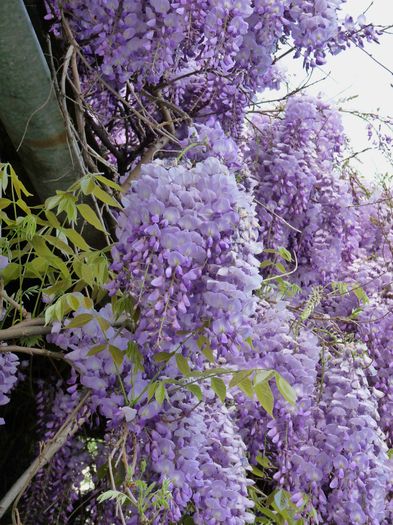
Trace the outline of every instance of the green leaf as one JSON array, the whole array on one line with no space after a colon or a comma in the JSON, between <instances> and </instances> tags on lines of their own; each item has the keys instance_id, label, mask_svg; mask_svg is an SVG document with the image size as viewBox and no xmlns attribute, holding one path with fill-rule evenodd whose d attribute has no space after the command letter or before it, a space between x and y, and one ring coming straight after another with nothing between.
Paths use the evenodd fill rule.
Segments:
<instances>
[{"instance_id":1,"label":"green leaf","mask_svg":"<svg viewBox=\"0 0 393 525\"><path fill-rule=\"evenodd\" d=\"M273 520L273 523L278 524L282 524L282 520L272 511L265 507L261 508L259 508L260 512L261 512L268 517Z\"/></svg>"},{"instance_id":2,"label":"green leaf","mask_svg":"<svg viewBox=\"0 0 393 525\"><path fill-rule=\"evenodd\" d=\"M281 375L276 372L275 376L277 387L280 393L285 400L289 403L294 406L296 403L297 395L294 389L293 388Z\"/></svg>"},{"instance_id":3,"label":"green leaf","mask_svg":"<svg viewBox=\"0 0 393 525\"><path fill-rule=\"evenodd\" d=\"M121 208L121 206L113 197L96 185L93 189L92 194L98 199L108 205L112 207L119 208Z\"/></svg>"},{"instance_id":4,"label":"green leaf","mask_svg":"<svg viewBox=\"0 0 393 525\"><path fill-rule=\"evenodd\" d=\"M197 340L197 345L201 350L204 355L210 363L214 363L215 361L214 355L210 345L210 343L209 339L205 336L204 335L200 335Z\"/></svg>"},{"instance_id":5,"label":"green leaf","mask_svg":"<svg viewBox=\"0 0 393 525\"><path fill-rule=\"evenodd\" d=\"M64 242L57 237L56 237L49 235L42 235L43 239L54 246L56 248L60 250L63 254L72 256L74 253L72 249Z\"/></svg>"},{"instance_id":6,"label":"green leaf","mask_svg":"<svg viewBox=\"0 0 393 525\"><path fill-rule=\"evenodd\" d=\"M252 466L252 473L257 477L262 478L266 478L266 474L261 470L258 468L254 466Z\"/></svg>"},{"instance_id":7,"label":"green leaf","mask_svg":"<svg viewBox=\"0 0 393 525\"><path fill-rule=\"evenodd\" d=\"M60 199L57 206L58 208L58 213L65 212L67 218L70 223L75 223L77 219L76 197L69 193L65 192L61 192L57 191L58 195L60 195Z\"/></svg>"},{"instance_id":8,"label":"green leaf","mask_svg":"<svg viewBox=\"0 0 393 525\"><path fill-rule=\"evenodd\" d=\"M198 384L187 384L185 385L184 385L186 389L196 396L199 401L202 401L203 397L202 391Z\"/></svg>"},{"instance_id":9,"label":"green leaf","mask_svg":"<svg viewBox=\"0 0 393 525\"><path fill-rule=\"evenodd\" d=\"M369 299L365 291L359 286L352 290L359 301L361 303L367 304L369 301Z\"/></svg>"},{"instance_id":10,"label":"green leaf","mask_svg":"<svg viewBox=\"0 0 393 525\"><path fill-rule=\"evenodd\" d=\"M86 313L82 313L71 320L65 327L67 329L75 328L83 326L93 319L95 317L91 314Z\"/></svg>"},{"instance_id":11,"label":"green leaf","mask_svg":"<svg viewBox=\"0 0 393 525\"><path fill-rule=\"evenodd\" d=\"M267 267L272 266L274 264L273 261L269 260L265 260L260 263L260 268L263 269Z\"/></svg>"},{"instance_id":12,"label":"green leaf","mask_svg":"<svg viewBox=\"0 0 393 525\"><path fill-rule=\"evenodd\" d=\"M18 279L22 272L22 266L14 262L10 262L1 272L1 276L5 283L6 284L7 284L12 281Z\"/></svg>"},{"instance_id":13,"label":"green leaf","mask_svg":"<svg viewBox=\"0 0 393 525\"><path fill-rule=\"evenodd\" d=\"M214 355L212 349L209 347L205 347L202 351L202 352L207 359L210 363L214 363L215 361Z\"/></svg>"},{"instance_id":14,"label":"green leaf","mask_svg":"<svg viewBox=\"0 0 393 525\"><path fill-rule=\"evenodd\" d=\"M285 274L287 271L284 265L278 262L278 263L275 264L275 266L281 274Z\"/></svg>"},{"instance_id":15,"label":"green leaf","mask_svg":"<svg viewBox=\"0 0 393 525\"><path fill-rule=\"evenodd\" d=\"M47 307L44 314L45 322L46 325L50 324L53 320L56 320L55 315L55 305L50 305L52 306Z\"/></svg>"},{"instance_id":16,"label":"green leaf","mask_svg":"<svg viewBox=\"0 0 393 525\"><path fill-rule=\"evenodd\" d=\"M274 371L266 369L267 370L257 370L259 371L255 374L254 381L254 385L260 383L270 380L270 378L272 378L274 374Z\"/></svg>"},{"instance_id":17,"label":"green leaf","mask_svg":"<svg viewBox=\"0 0 393 525\"><path fill-rule=\"evenodd\" d=\"M94 305L92 300L90 297L86 297L82 295L81 296L81 306L87 308L87 309L92 308L93 308Z\"/></svg>"},{"instance_id":18,"label":"green leaf","mask_svg":"<svg viewBox=\"0 0 393 525\"><path fill-rule=\"evenodd\" d=\"M292 262L292 255L286 248L282 247L281 246L278 250L278 252L283 259L288 262Z\"/></svg>"},{"instance_id":19,"label":"green leaf","mask_svg":"<svg viewBox=\"0 0 393 525\"><path fill-rule=\"evenodd\" d=\"M105 335L106 331L111 327L111 325L109 321L103 317L99 315L98 315L95 317L98 323L103 334Z\"/></svg>"},{"instance_id":20,"label":"green leaf","mask_svg":"<svg viewBox=\"0 0 393 525\"><path fill-rule=\"evenodd\" d=\"M254 395L253 385L252 384L251 380L247 377L240 381L237 385L237 387L245 394L251 399L253 399Z\"/></svg>"},{"instance_id":21,"label":"green leaf","mask_svg":"<svg viewBox=\"0 0 393 525\"><path fill-rule=\"evenodd\" d=\"M257 458L256 459L259 464L260 465L264 468L274 468L274 466L270 461L268 457L259 455L255 457Z\"/></svg>"},{"instance_id":22,"label":"green leaf","mask_svg":"<svg viewBox=\"0 0 393 525\"><path fill-rule=\"evenodd\" d=\"M95 178L104 185L109 187L119 192L123 192L124 191L122 187L112 180L100 175L95 175Z\"/></svg>"},{"instance_id":23,"label":"green leaf","mask_svg":"<svg viewBox=\"0 0 393 525\"><path fill-rule=\"evenodd\" d=\"M16 206L17 204L19 208L20 208L28 215L32 214L30 209L27 205L22 199L18 199L16 202Z\"/></svg>"},{"instance_id":24,"label":"green leaf","mask_svg":"<svg viewBox=\"0 0 393 525\"><path fill-rule=\"evenodd\" d=\"M224 402L226 398L226 386L224 382L221 378L216 377L212 377L211 380L211 386L213 390L218 396L222 402Z\"/></svg>"},{"instance_id":25,"label":"green leaf","mask_svg":"<svg viewBox=\"0 0 393 525\"><path fill-rule=\"evenodd\" d=\"M359 307L360 308L357 308L353 309L349 317L351 319L355 319L362 313L363 309Z\"/></svg>"},{"instance_id":26,"label":"green leaf","mask_svg":"<svg viewBox=\"0 0 393 525\"><path fill-rule=\"evenodd\" d=\"M197 339L196 344L197 342L197 346L201 349L205 347L210 345L209 339L205 336L204 335L200 335Z\"/></svg>"},{"instance_id":27,"label":"green leaf","mask_svg":"<svg viewBox=\"0 0 393 525\"><path fill-rule=\"evenodd\" d=\"M13 202L10 199L4 198L0 198L0 208L1 210L6 208Z\"/></svg>"},{"instance_id":28,"label":"green leaf","mask_svg":"<svg viewBox=\"0 0 393 525\"><path fill-rule=\"evenodd\" d=\"M26 197L32 196L32 194L28 192L24 185L23 184L17 176L14 170L11 165L9 165L11 182L19 199L21 199L22 192Z\"/></svg>"},{"instance_id":29,"label":"green leaf","mask_svg":"<svg viewBox=\"0 0 393 525\"><path fill-rule=\"evenodd\" d=\"M80 187L84 195L90 195L94 189L95 185L94 181L91 175L86 175L80 179Z\"/></svg>"},{"instance_id":30,"label":"green leaf","mask_svg":"<svg viewBox=\"0 0 393 525\"><path fill-rule=\"evenodd\" d=\"M37 277L38 279L42 279L42 277L48 270L49 266L47 258L41 257L36 257L31 260L24 265L25 275L27 277ZM5 279L6 283L8 281Z\"/></svg>"},{"instance_id":31,"label":"green leaf","mask_svg":"<svg viewBox=\"0 0 393 525\"><path fill-rule=\"evenodd\" d=\"M0 163L0 188L4 193L6 190L8 185L9 177L9 172L10 164L8 163Z\"/></svg>"},{"instance_id":32,"label":"green leaf","mask_svg":"<svg viewBox=\"0 0 393 525\"><path fill-rule=\"evenodd\" d=\"M273 417L274 397L272 391L268 382L264 381L265 382L260 382L254 385L254 391L260 404L272 418Z\"/></svg>"},{"instance_id":33,"label":"green leaf","mask_svg":"<svg viewBox=\"0 0 393 525\"><path fill-rule=\"evenodd\" d=\"M147 396L149 402L153 397L154 396L159 384L156 380L148 385L147 392Z\"/></svg>"},{"instance_id":34,"label":"green leaf","mask_svg":"<svg viewBox=\"0 0 393 525\"><path fill-rule=\"evenodd\" d=\"M119 368L122 364L124 356L124 352L119 349L118 347L111 345L110 344L108 349L115 363Z\"/></svg>"},{"instance_id":35,"label":"green leaf","mask_svg":"<svg viewBox=\"0 0 393 525\"><path fill-rule=\"evenodd\" d=\"M92 356L97 354L104 350L107 346L107 344L105 343L93 347L89 350L87 354L88 356Z\"/></svg>"},{"instance_id":36,"label":"green leaf","mask_svg":"<svg viewBox=\"0 0 393 525\"><path fill-rule=\"evenodd\" d=\"M183 355L179 354L177 354L175 358L176 359L176 363L179 370L183 375L187 376L191 373L190 367L188 361Z\"/></svg>"},{"instance_id":37,"label":"green leaf","mask_svg":"<svg viewBox=\"0 0 393 525\"><path fill-rule=\"evenodd\" d=\"M71 228L64 228L62 231L70 240L74 245L82 250L86 251L90 251L90 247L86 242L82 236L75 230Z\"/></svg>"},{"instance_id":38,"label":"green leaf","mask_svg":"<svg viewBox=\"0 0 393 525\"><path fill-rule=\"evenodd\" d=\"M54 213L47 209L45 209L45 214L48 221L50 225L54 228L58 230L61 230L61 225L56 216Z\"/></svg>"},{"instance_id":39,"label":"green leaf","mask_svg":"<svg viewBox=\"0 0 393 525\"><path fill-rule=\"evenodd\" d=\"M154 356L153 358L155 362L159 363L160 362L166 362L170 360L173 355L172 353L164 352L157 352Z\"/></svg>"},{"instance_id":40,"label":"green leaf","mask_svg":"<svg viewBox=\"0 0 393 525\"><path fill-rule=\"evenodd\" d=\"M65 278L69 278L70 276L67 266L62 259L54 254L48 247L43 237L36 235L30 241L34 249L38 256L45 258L52 267L59 269Z\"/></svg>"},{"instance_id":41,"label":"green leaf","mask_svg":"<svg viewBox=\"0 0 393 525\"><path fill-rule=\"evenodd\" d=\"M46 210L50 210L58 206L58 205L61 200L61 195L56 195L46 199L45 204L45 206Z\"/></svg>"},{"instance_id":42,"label":"green leaf","mask_svg":"<svg viewBox=\"0 0 393 525\"><path fill-rule=\"evenodd\" d=\"M80 305L80 297L79 295L75 295L71 293L64 296L63 295L63 299L65 299L70 308L75 311L79 309Z\"/></svg>"},{"instance_id":43,"label":"green leaf","mask_svg":"<svg viewBox=\"0 0 393 525\"><path fill-rule=\"evenodd\" d=\"M143 372L144 370L143 361L143 357L138 348L137 342L131 341L127 344L126 355L127 357L134 366L136 372L140 371Z\"/></svg>"},{"instance_id":44,"label":"green leaf","mask_svg":"<svg viewBox=\"0 0 393 525\"><path fill-rule=\"evenodd\" d=\"M106 231L101 222L99 218L95 212L89 205L85 204L78 204L77 208L82 217L91 225L98 230L102 232L106 233Z\"/></svg>"},{"instance_id":45,"label":"green leaf","mask_svg":"<svg viewBox=\"0 0 393 525\"><path fill-rule=\"evenodd\" d=\"M125 494L116 490L108 490L102 494L97 497L97 502L102 503L108 500L112 500L114 499L119 502L120 505L124 505L124 503L130 498Z\"/></svg>"},{"instance_id":46,"label":"green leaf","mask_svg":"<svg viewBox=\"0 0 393 525\"><path fill-rule=\"evenodd\" d=\"M238 371L233 373L232 377L229 383L229 387L232 388L238 386L241 381L242 381L250 375L252 371L250 370L241 370L243 371Z\"/></svg>"},{"instance_id":47,"label":"green leaf","mask_svg":"<svg viewBox=\"0 0 393 525\"><path fill-rule=\"evenodd\" d=\"M162 405L166 395L165 385L163 382L159 382L159 383L155 392L155 398L159 405Z\"/></svg>"},{"instance_id":48,"label":"green leaf","mask_svg":"<svg viewBox=\"0 0 393 525\"><path fill-rule=\"evenodd\" d=\"M339 282L333 281L331 284L332 290L334 291L338 291L340 295L345 295L348 291L348 284L344 282Z\"/></svg>"}]
</instances>

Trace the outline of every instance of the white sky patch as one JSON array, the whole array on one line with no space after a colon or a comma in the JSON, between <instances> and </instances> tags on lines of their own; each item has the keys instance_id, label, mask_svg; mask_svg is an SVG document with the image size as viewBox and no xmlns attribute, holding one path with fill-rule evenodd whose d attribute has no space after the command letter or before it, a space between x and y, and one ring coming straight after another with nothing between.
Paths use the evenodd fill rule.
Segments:
<instances>
[{"instance_id":1,"label":"white sky patch","mask_svg":"<svg viewBox=\"0 0 393 525\"><path fill-rule=\"evenodd\" d=\"M312 81L328 76L325 80L309 88L308 93L315 95L322 93L325 99L347 110L357 110L363 112L377 112L384 116L393 116L393 76L360 49L353 46L348 50L343 51L338 56L327 56L327 64L313 72ZM393 168L380 152L373 150L361 154L358 158L361 162L357 163L357 168L360 174L367 179L374 178L377 174L392 173ZM360 151L370 146L367 136L366 124L362 120L347 113L343 113L342 117L346 132L351 140L352 146L355 151ZM366 51L389 69L393 71L393 35L383 35L380 44L369 44L365 46ZM375 0L366 14L367 21L383 25L393 25L393 0ZM290 87L295 87L308 77L302 67L302 58L295 60L290 55L278 62L287 70L290 80ZM350 13L355 19L370 6L371 0L348 0L343 7L342 14ZM275 92L271 98L276 98L286 93L286 88ZM343 104L342 99L357 96L352 100ZM264 93L263 99L268 95Z\"/></svg>"}]
</instances>

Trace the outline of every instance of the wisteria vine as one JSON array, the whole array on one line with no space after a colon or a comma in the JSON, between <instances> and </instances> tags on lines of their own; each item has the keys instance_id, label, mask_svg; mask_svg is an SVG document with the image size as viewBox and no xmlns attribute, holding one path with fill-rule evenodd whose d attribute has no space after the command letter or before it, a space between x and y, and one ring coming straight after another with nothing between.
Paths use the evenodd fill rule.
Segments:
<instances>
[{"instance_id":1,"label":"wisteria vine","mask_svg":"<svg viewBox=\"0 0 393 525\"><path fill-rule=\"evenodd\" d=\"M59 360L62 366L32 382L36 397L38 458L43 453L38 443L58 440L68 415L86 398L61 448L32 475L17 497L22 523L245 525L251 523L390 525L393 519L393 419L393 348L391 343L392 269L392 202L388 189L373 194L355 181L343 159L347 144L338 109L303 92L290 97L269 113L258 109L257 99L285 78L278 68L280 56L292 53L309 70L325 63L329 55L377 41L384 32L364 19L341 15L344 0L257 0L189 2L185 0L47 0L46 21L64 56L73 61L72 73L62 71L77 102L74 110L79 143L87 133L88 166L104 172L87 174L75 187L48 200L33 228L43 227L40 242L28 223L20 240L32 249L15 252L14 237L3 234L1 246L11 257L0 256L1 289L14 280L19 256L28 267L30 252L38 254L28 276L35 279L49 259L36 307L46 318L19 320L23 337L45 334L49 350L34 338L10 347L18 315L26 314L15 299L2 295L11 307L5 310L0 349L0 405L7 404L18 381L19 351ZM74 212L106 236L107 247L94 253L76 230ZM72 276L62 290L52 268L64 276L72 265ZM66 229L51 210L58 208L72 227ZM96 210L77 200L82 195L92 199Z\"/></svg>"}]
</instances>

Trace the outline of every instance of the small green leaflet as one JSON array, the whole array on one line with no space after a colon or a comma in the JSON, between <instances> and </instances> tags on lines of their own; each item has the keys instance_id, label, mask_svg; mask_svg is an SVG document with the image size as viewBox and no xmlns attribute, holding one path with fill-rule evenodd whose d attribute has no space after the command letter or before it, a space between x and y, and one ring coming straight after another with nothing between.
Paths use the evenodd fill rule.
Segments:
<instances>
[{"instance_id":1,"label":"small green leaflet","mask_svg":"<svg viewBox=\"0 0 393 525\"><path fill-rule=\"evenodd\" d=\"M226 387L224 382L221 378L215 377L214 376L211 380L211 386L213 390L218 396L222 402L224 402L226 398Z\"/></svg>"},{"instance_id":2,"label":"small green leaflet","mask_svg":"<svg viewBox=\"0 0 393 525\"><path fill-rule=\"evenodd\" d=\"M155 391L155 398L159 405L162 405L166 395L165 385L163 382L159 382L159 383Z\"/></svg>"},{"instance_id":3,"label":"small green leaflet","mask_svg":"<svg viewBox=\"0 0 393 525\"><path fill-rule=\"evenodd\" d=\"M105 344L101 344L93 347L88 351L87 355L92 356L97 354L104 350L107 346L106 342Z\"/></svg>"},{"instance_id":4,"label":"small green leaflet","mask_svg":"<svg viewBox=\"0 0 393 525\"><path fill-rule=\"evenodd\" d=\"M250 370L240 370L242 371L234 372L231 379L229 383L229 387L232 388L238 386L240 382L241 382L250 375L252 371Z\"/></svg>"},{"instance_id":5,"label":"small green leaflet","mask_svg":"<svg viewBox=\"0 0 393 525\"><path fill-rule=\"evenodd\" d=\"M292 256L290 252L285 248L284 247L280 247L278 250L278 252L283 259L288 262L292 262Z\"/></svg>"},{"instance_id":6,"label":"small green leaflet","mask_svg":"<svg viewBox=\"0 0 393 525\"><path fill-rule=\"evenodd\" d=\"M83 326L93 319L95 317L91 314L85 313L79 315L74 318L66 325L65 326L66 329L75 328Z\"/></svg>"},{"instance_id":7,"label":"small green leaflet","mask_svg":"<svg viewBox=\"0 0 393 525\"><path fill-rule=\"evenodd\" d=\"M173 354L172 353L164 352L157 352L154 356L153 358L155 362L159 363L160 362L166 362L170 360Z\"/></svg>"},{"instance_id":8,"label":"small green leaflet","mask_svg":"<svg viewBox=\"0 0 393 525\"><path fill-rule=\"evenodd\" d=\"M272 464L267 456L264 456L258 455L256 458L257 461L259 465L260 465L264 468L275 468L273 464Z\"/></svg>"},{"instance_id":9,"label":"small green leaflet","mask_svg":"<svg viewBox=\"0 0 393 525\"><path fill-rule=\"evenodd\" d=\"M266 474L261 470L258 468L254 466L252 466L252 473L257 477L262 478L266 478Z\"/></svg>"},{"instance_id":10,"label":"small green leaflet","mask_svg":"<svg viewBox=\"0 0 393 525\"><path fill-rule=\"evenodd\" d=\"M95 197L104 203L110 206L118 208L121 208L121 205L108 193L98 186L94 186L92 193Z\"/></svg>"},{"instance_id":11,"label":"small green leaflet","mask_svg":"<svg viewBox=\"0 0 393 525\"><path fill-rule=\"evenodd\" d=\"M190 375L191 370L187 359L181 354L177 354L176 357L176 363L179 370L182 374L186 376Z\"/></svg>"},{"instance_id":12,"label":"small green leaflet","mask_svg":"<svg viewBox=\"0 0 393 525\"><path fill-rule=\"evenodd\" d=\"M109 345L109 352L111 355L116 365L116 366L120 367L123 361L124 355L124 354L119 348L112 345Z\"/></svg>"},{"instance_id":13,"label":"small green leaflet","mask_svg":"<svg viewBox=\"0 0 393 525\"><path fill-rule=\"evenodd\" d=\"M196 396L199 401L202 401L203 397L202 391L198 384L186 384L185 387L188 390L193 394Z\"/></svg>"},{"instance_id":14,"label":"small green leaflet","mask_svg":"<svg viewBox=\"0 0 393 525\"><path fill-rule=\"evenodd\" d=\"M95 177L98 181L107 186L117 191L122 192L124 191L122 187L113 181L103 176L99 175L95 175Z\"/></svg>"},{"instance_id":15,"label":"small green leaflet","mask_svg":"<svg viewBox=\"0 0 393 525\"><path fill-rule=\"evenodd\" d=\"M77 208L82 217L91 225L98 230L102 232L106 233L106 231L101 222L99 218L95 212L89 205L85 204L78 204Z\"/></svg>"},{"instance_id":16,"label":"small green leaflet","mask_svg":"<svg viewBox=\"0 0 393 525\"><path fill-rule=\"evenodd\" d=\"M254 391L256 395L258 400L261 405L271 417L273 417L274 397L272 391L268 382L264 381L258 383L254 385Z\"/></svg>"},{"instance_id":17,"label":"small green leaflet","mask_svg":"<svg viewBox=\"0 0 393 525\"><path fill-rule=\"evenodd\" d=\"M197 345L210 363L214 363L215 360L213 352L210 346L210 342L208 338L204 335L200 335L197 340Z\"/></svg>"},{"instance_id":18,"label":"small green leaflet","mask_svg":"<svg viewBox=\"0 0 393 525\"><path fill-rule=\"evenodd\" d=\"M275 376L277 386L279 391L285 400L289 403L294 406L296 403L297 395L294 389L293 388L280 374L276 373Z\"/></svg>"},{"instance_id":19,"label":"small green leaflet","mask_svg":"<svg viewBox=\"0 0 393 525\"><path fill-rule=\"evenodd\" d=\"M97 497L97 502L102 503L108 500L111 500L116 499L122 506L129 499L127 495L123 493L116 490L108 490L102 494Z\"/></svg>"},{"instance_id":20,"label":"small green leaflet","mask_svg":"<svg viewBox=\"0 0 393 525\"><path fill-rule=\"evenodd\" d=\"M353 292L361 304L362 303L367 304L369 301L369 299L366 293L363 289L362 287L358 286L356 288L352 289Z\"/></svg>"},{"instance_id":21,"label":"small green leaflet","mask_svg":"<svg viewBox=\"0 0 393 525\"><path fill-rule=\"evenodd\" d=\"M137 342L131 341L128 344L126 351L126 355L127 357L134 366L136 372L140 371L143 372L144 370L143 361L143 357L138 348Z\"/></svg>"},{"instance_id":22,"label":"small green leaflet","mask_svg":"<svg viewBox=\"0 0 393 525\"><path fill-rule=\"evenodd\" d=\"M157 381L153 381L155 382L151 382L148 386L147 391L148 402L149 401L154 397L156 391L159 384Z\"/></svg>"},{"instance_id":23,"label":"small green leaflet","mask_svg":"<svg viewBox=\"0 0 393 525\"><path fill-rule=\"evenodd\" d=\"M267 370L258 370L254 378L254 385L261 383L268 380L273 377L274 373L274 371L266 369Z\"/></svg>"},{"instance_id":24,"label":"small green leaflet","mask_svg":"<svg viewBox=\"0 0 393 525\"><path fill-rule=\"evenodd\" d=\"M237 385L238 388L245 394L250 398L252 399L254 395L253 385L251 380L247 377L246 377L240 381Z\"/></svg>"}]
</instances>

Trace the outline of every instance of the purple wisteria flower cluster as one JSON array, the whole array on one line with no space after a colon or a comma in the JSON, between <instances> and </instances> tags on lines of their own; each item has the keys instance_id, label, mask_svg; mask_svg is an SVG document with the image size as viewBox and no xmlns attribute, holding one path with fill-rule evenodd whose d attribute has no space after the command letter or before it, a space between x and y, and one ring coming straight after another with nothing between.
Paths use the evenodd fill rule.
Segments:
<instances>
[{"instance_id":1,"label":"purple wisteria flower cluster","mask_svg":"<svg viewBox=\"0 0 393 525\"><path fill-rule=\"evenodd\" d=\"M253 505L248 497L247 488L252 482L247 479L245 469L248 465L245 446L237 431L229 410L225 408L212 392L206 389L206 401L193 408L193 401L189 394L179 391L172 395L163 419L156 421L151 431L151 441L145 446L145 452L152 461L151 468L153 472L158 474L161 480L167 478L173 482L173 499L169 518L176 522L180 519L190 503L195 507L195 513L193 517L195 524L202 525L208 523L212 525L223 523L237 525L254 522L254 516L250 509Z\"/></svg>"},{"instance_id":2,"label":"purple wisteria flower cluster","mask_svg":"<svg viewBox=\"0 0 393 525\"><path fill-rule=\"evenodd\" d=\"M154 92L155 86L163 90L164 96L201 121L214 114L225 130L238 137L242 125L244 110L257 92L274 85L279 77L275 74L274 55L280 45L293 45L297 56L303 56L306 65L314 67L324 63L327 53L337 53L352 43L362 47L364 41L377 41L376 30L361 17L355 21L350 17L339 16L343 0L298 1L282 0L242 0L238 2L204 0L200 2L158 0L140 1L102 0L94 2L48 0L48 19L52 21L55 34L61 35L62 16L66 18L74 35L91 67L85 71L82 79L85 93L97 120L105 119L105 106L109 109L106 118L113 124L116 102L99 81L99 75L124 95L128 93L129 100L136 108L148 103L146 91ZM119 119L118 139L128 133ZM136 98L133 93L135 89L141 92Z\"/></svg>"},{"instance_id":3,"label":"purple wisteria flower cluster","mask_svg":"<svg viewBox=\"0 0 393 525\"><path fill-rule=\"evenodd\" d=\"M44 525L58 521L67 523L73 511L79 503L83 493L83 483L87 474L92 466L92 458L87 450L83 435L77 437L71 436L66 442L47 467L38 471L35 481L23 497L23 507L27 509L25 523L29 525ZM36 396L37 408L37 428L41 442L52 439L68 415L76 406L79 400L78 392L68 393L61 380L50 386L41 382ZM51 408L48 412L48 404Z\"/></svg>"},{"instance_id":4,"label":"purple wisteria flower cluster","mask_svg":"<svg viewBox=\"0 0 393 525\"><path fill-rule=\"evenodd\" d=\"M3 406L9 402L9 395L11 391L16 384L18 379L17 374L19 362L19 358L13 353L6 352L2 354L0 350L0 406ZM0 426L5 424L4 418L0 417Z\"/></svg>"},{"instance_id":5,"label":"purple wisteria flower cluster","mask_svg":"<svg viewBox=\"0 0 393 525\"><path fill-rule=\"evenodd\" d=\"M252 291L259 287L261 280L258 273L258 262L255 255L261 249L257 244L255 214L246 193L238 188L233 174L218 159L208 158L191 169L181 165L168 169L158 164L142 167L142 177L134 185L124 202L125 210L119 219L118 242L113 252L114 262L111 267L117 274L110 291L113 295L118 289L127 291L134 297L142 315L135 335L137 343L149 353L171 349L179 339L178 332L186 330L192 333L206 325L211 338L212 347L221 355L237 352L237 345L242 345L241 331L244 318L252 313L254 306Z\"/></svg>"},{"instance_id":6,"label":"purple wisteria flower cluster","mask_svg":"<svg viewBox=\"0 0 393 525\"><path fill-rule=\"evenodd\" d=\"M387 447L384 434L379 427L379 418L377 400L374 389L369 384L367 378L367 369L372 363L365 346L359 344L337 349L337 354L327 354L321 400L314 410L315 426L310 433L312 446L316 448L310 454L315 475L310 480L310 488L318 500L322 515L328 522L365 524L370 523L389 523L392 517L386 505L392 488L392 468L387 459ZM304 458L297 457L298 469L304 472L306 478L310 463L307 465ZM329 482L329 489L325 503L321 496L320 487ZM312 479L318 481L318 486L313 485Z\"/></svg>"},{"instance_id":7,"label":"purple wisteria flower cluster","mask_svg":"<svg viewBox=\"0 0 393 525\"><path fill-rule=\"evenodd\" d=\"M121 353L125 352L129 343L132 339L132 335L127 329L113 328L114 318L110 305L108 305L97 312L85 309L78 310L76 315L90 314L91 319L81 327L67 328L67 320L64 327L59 323L55 323L48 340L61 348L68 350L67 357L72 366L72 373L69 382L68 393L74 393L80 384L92 390L91 404L92 410L97 410L106 418L117 421L124 420L125 416L123 408L127 401L119 390L119 377L127 378L130 373L131 366L125 362L117 365L110 352L113 347L115 352ZM94 348L98 348L98 353L94 355L89 354ZM128 392L132 387L129 379L126 383Z\"/></svg>"},{"instance_id":8,"label":"purple wisteria flower cluster","mask_svg":"<svg viewBox=\"0 0 393 525\"><path fill-rule=\"evenodd\" d=\"M333 280L342 266L354 259L359 241L359 228L356 209L352 207L353 199L347 181L340 179L336 170L344 143L342 124L338 112L321 100L306 96L289 99L283 118L271 123L268 117L257 115L253 121L252 135L247 143L246 157L253 177L256 183L255 194L258 201L259 215L265 247L273 249L282 246L296 253L301 271L295 277L305 286L319 282L324 283Z\"/></svg>"}]
</instances>

